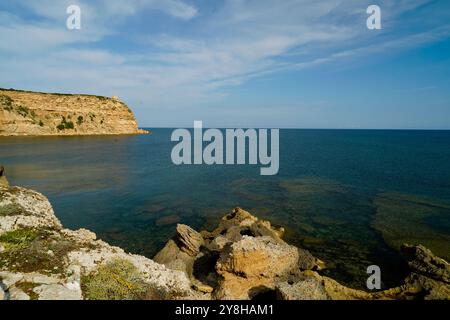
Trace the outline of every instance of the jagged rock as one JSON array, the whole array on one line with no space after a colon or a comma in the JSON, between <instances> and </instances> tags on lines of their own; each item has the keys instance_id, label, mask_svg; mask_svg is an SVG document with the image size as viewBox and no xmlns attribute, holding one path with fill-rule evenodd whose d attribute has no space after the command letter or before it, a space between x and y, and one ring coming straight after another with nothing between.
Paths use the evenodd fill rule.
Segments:
<instances>
[{"instance_id":1,"label":"jagged rock","mask_svg":"<svg viewBox=\"0 0 450 320\"><path fill-rule=\"evenodd\" d=\"M30 300L30 296L21 290L15 287L13 287L8 290L10 300Z\"/></svg>"},{"instance_id":2,"label":"jagged rock","mask_svg":"<svg viewBox=\"0 0 450 320\"><path fill-rule=\"evenodd\" d=\"M175 239L181 251L182 251L193 257L194 257L200 252L200 248L203 244L203 238L199 233L188 226L180 224L178 224L176 230L177 234Z\"/></svg>"},{"instance_id":3,"label":"jagged rock","mask_svg":"<svg viewBox=\"0 0 450 320\"><path fill-rule=\"evenodd\" d=\"M37 287L32 290L39 295L39 300L82 300L82 294L81 290L72 290L61 284L50 284L46 285L42 285Z\"/></svg>"},{"instance_id":4,"label":"jagged rock","mask_svg":"<svg viewBox=\"0 0 450 320\"><path fill-rule=\"evenodd\" d=\"M221 251L224 249L226 245L232 243L232 241L228 238L222 235L219 235L213 239L209 244L209 249L213 251Z\"/></svg>"},{"instance_id":5,"label":"jagged rock","mask_svg":"<svg viewBox=\"0 0 450 320\"><path fill-rule=\"evenodd\" d=\"M405 284L399 288L390 289L385 291L388 292L392 291L398 294L393 298L398 299L410 299L411 297L415 297L419 299L430 300L450 300L450 286L447 282L440 281L415 273L411 273L405 280Z\"/></svg>"},{"instance_id":6,"label":"jagged rock","mask_svg":"<svg viewBox=\"0 0 450 320\"><path fill-rule=\"evenodd\" d=\"M420 245L416 246L405 244L401 248L402 255L407 262L410 268L415 272L434 279L439 281L443 281L450 284L450 264L445 260L435 256L430 250Z\"/></svg>"},{"instance_id":7,"label":"jagged rock","mask_svg":"<svg viewBox=\"0 0 450 320\"><path fill-rule=\"evenodd\" d=\"M325 293L327 299L336 300L402 300L421 299L444 300L450 299L450 287L447 283L435 280L412 272L405 280L403 285L393 288L377 292L367 292L360 290L349 288L328 277L322 276L316 272L312 271L304 271L297 275L297 279L293 281L291 279L291 284L285 282L277 284L277 292L280 298L289 300L294 299L323 300L325 297L314 293ZM308 292L304 289L314 289ZM306 287L305 282L308 284Z\"/></svg>"},{"instance_id":8,"label":"jagged rock","mask_svg":"<svg viewBox=\"0 0 450 320\"><path fill-rule=\"evenodd\" d=\"M0 188L9 188L9 183L5 175L5 170L3 166L0 166Z\"/></svg>"},{"instance_id":9,"label":"jagged rock","mask_svg":"<svg viewBox=\"0 0 450 320\"><path fill-rule=\"evenodd\" d=\"M298 265L300 270L321 270L325 268L325 263L319 259L313 256L309 251L304 249L298 248L299 258Z\"/></svg>"},{"instance_id":10,"label":"jagged rock","mask_svg":"<svg viewBox=\"0 0 450 320\"><path fill-rule=\"evenodd\" d=\"M240 208L235 208L231 213L224 216L221 220L217 228L211 232L202 231L203 238L212 240L221 235L222 235L231 241L235 241L240 239L239 235L245 235L258 236L267 235L272 236L275 238L279 238L279 232L271 228L270 223L259 220L248 212ZM256 227L255 223L260 223Z\"/></svg>"},{"instance_id":11,"label":"jagged rock","mask_svg":"<svg viewBox=\"0 0 450 320\"><path fill-rule=\"evenodd\" d=\"M153 257L153 260L158 263L165 265L167 268L184 272L189 278L195 281L195 278L193 274L193 270L195 259L199 255L201 246L204 244L201 234L186 225L178 224L176 229L176 233L175 237L167 242L164 248ZM198 291L205 292L204 290L196 290Z\"/></svg>"},{"instance_id":12,"label":"jagged rock","mask_svg":"<svg viewBox=\"0 0 450 320\"><path fill-rule=\"evenodd\" d=\"M0 234L21 228L52 229L58 230L62 228L61 224L54 214L53 208L46 197L37 192L18 187L14 187L7 189L0 189L0 208L9 208L10 212L0 218Z\"/></svg>"},{"instance_id":13,"label":"jagged rock","mask_svg":"<svg viewBox=\"0 0 450 320\"><path fill-rule=\"evenodd\" d=\"M6 292L10 287L11 287L15 285L18 282L23 280L24 276L24 275L20 273L16 273L3 271L1 272L0 273L0 284Z\"/></svg>"},{"instance_id":14,"label":"jagged rock","mask_svg":"<svg viewBox=\"0 0 450 320\"><path fill-rule=\"evenodd\" d=\"M217 228L211 232L206 231L202 231L201 234L205 240L205 247L212 251L222 251L226 245L240 241L243 236L259 237L266 236L271 237L275 242L284 243L284 242L281 238L284 232L283 227L277 228L273 227L269 221L260 220L241 208L235 208L231 213L224 216L221 220Z\"/></svg>"},{"instance_id":15,"label":"jagged rock","mask_svg":"<svg viewBox=\"0 0 450 320\"><path fill-rule=\"evenodd\" d=\"M256 237L243 236L242 240L232 244L229 249L222 254L216 266L216 270L223 272L228 272L243 276L247 278L254 277L273 277L285 274L297 268L298 264L298 252L296 248L287 244L280 245L270 237Z\"/></svg>"},{"instance_id":16,"label":"jagged rock","mask_svg":"<svg viewBox=\"0 0 450 320\"><path fill-rule=\"evenodd\" d=\"M220 281L217 296L215 297L223 299L246 299L259 293L258 288L264 291L268 288L274 289L276 282L288 276L289 274L298 270L298 261L299 257L297 248L289 245L285 243L281 244L276 240L268 236L258 237L243 236L241 240L231 245L223 251L216 265L216 270L224 279Z\"/></svg>"},{"instance_id":17,"label":"jagged rock","mask_svg":"<svg viewBox=\"0 0 450 320\"><path fill-rule=\"evenodd\" d=\"M276 289L280 299L283 300L329 300L330 298L325 290L324 286L320 281L313 277L290 284L289 282L282 282L277 285Z\"/></svg>"},{"instance_id":18,"label":"jagged rock","mask_svg":"<svg viewBox=\"0 0 450 320\"><path fill-rule=\"evenodd\" d=\"M24 274L23 281L28 282L41 284L48 285L52 284L56 284L61 281L60 280L60 279L55 277L51 277L44 275L36 273L32 273L30 274Z\"/></svg>"},{"instance_id":19,"label":"jagged rock","mask_svg":"<svg viewBox=\"0 0 450 320\"><path fill-rule=\"evenodd\" d=\"M192 276L195 258L185 252L181 251L181 250L174 240L169 240L165 246L153 259L156 262L164 265L169 268L173 270L179 270L185 272L187 275Z\"/></svg>"},{"instance_id":20,"label":"jagged rock","mask_svg":"<svg viewBox=\"0 0 450 320\"><path fill-rule=\"evenodd\" d=\"M64 236L65 238L78 243L82 244L86 244L93 243L97 238L96 234L93 232L83 228L75 231L69 230L70 229L65 229L61 230L61 232Z\"/></svg>"}]
</instances>

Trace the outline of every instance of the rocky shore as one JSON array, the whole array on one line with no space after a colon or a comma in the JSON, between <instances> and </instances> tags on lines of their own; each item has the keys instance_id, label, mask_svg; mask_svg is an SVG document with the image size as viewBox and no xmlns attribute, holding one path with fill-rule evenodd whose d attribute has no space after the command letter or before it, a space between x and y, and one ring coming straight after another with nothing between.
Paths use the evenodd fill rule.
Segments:
<instances>
[{"instance_id":1,"label":"rocky shore","mask_svg":"<svg viewBox=\"0 0 450 320\"><path fill-rule=\"evenodd\" d=\"M198 232L185 225L177 225L175 235L153 259L131 254L98 239L93 232L83 229L75 231L64 228L56 217L47 198L38 192L23 188L10 186L1 167L0 182L0 299L23 300L36 299L41 300L118 299L261 299L306 300L333 300L362 299L367 300L390 299L450 299L450 264L422 246L402 245L401 252L411 269L402 286L376 292L367 292L346 287L334 280L321 274L327 263L316 258L307 251L288 244L282 239L284 231L282 227L273 227L270 222L261 220L242 209L237 208L222 218L215 230Z\"/></svg>"}]
</instances>

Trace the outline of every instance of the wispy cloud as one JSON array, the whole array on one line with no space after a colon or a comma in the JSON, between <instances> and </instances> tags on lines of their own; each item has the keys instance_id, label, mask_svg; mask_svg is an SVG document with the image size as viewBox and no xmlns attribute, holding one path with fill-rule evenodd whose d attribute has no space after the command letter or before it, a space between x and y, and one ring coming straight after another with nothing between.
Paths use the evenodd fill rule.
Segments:
<instances>
[{"instance_id":1,"label":"wispy cloud","mask_svg":"<svg viewBox=\"0 0 450 320\"><path fill-rule=\"evenodd\" d=\"M312 67L342 59L351 59L376 53L402 49L435 41L449 36L448 26L407 34L392 32L387 27L376 36L365 28L366 8L371 1L317 0L231 0L207 3L205 7L196 7L192 1L172 0L138 0L56 1L52 0L34 1L15 0L10 10L0 13L0 45L2 85L23 85L37 89L95 92L106 94L118 93L127 99L169 107L182 103L187 105L224 98L229 87L238 86L254 78L295 68L300 69ZM395 25L398 17L430 1L394 0L378 1L382 8L386 26ZM83 20L82 31L69 31L65 29L65 7L76 2L82 7ZM137 20L146 21L144 16L150 12L164 14L154 24L155 30L148 34L133 23ZM160 23L166 23L168 28L161 28ZM131 45L135 50L127 50ZM128 24L135 28L130 30Z\"/></svg>"}]
</instances>

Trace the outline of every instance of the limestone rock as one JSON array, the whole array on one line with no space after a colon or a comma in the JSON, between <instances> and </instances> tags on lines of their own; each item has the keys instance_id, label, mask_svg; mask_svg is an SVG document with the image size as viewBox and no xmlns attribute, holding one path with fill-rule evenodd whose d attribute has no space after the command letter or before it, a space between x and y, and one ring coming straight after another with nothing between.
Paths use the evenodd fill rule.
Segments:
<instances>
[{"instance_id":1,"label":"limestone rock","mask_svg":"<svg viewBox=\"0 0 450 320\"><path fill-rule=\"evenodd\" d=\"M0 188L9 188L9 183L5 175L5 170L3 166L0 166Z\"/></svg>"},{"instance_id":2,"label":"limestone rock","mask_svg":"<svg viewBox=\"0 0 450 320\"><path fill-rule=\"evenodd\" d=\"M96 249L92 250L85 248L77 251L73 251L68 254L69 264L69 269L79 267L84 274L89 274L95 271L98 266L114 259L123 259L128 261L134 265L140 273L143 281L153 286L158 288L169 295L172 295L189 298L189 295L192 294L191 288L191 284L185 273L167 268L163 265L155 262L143 256L127 254L121 248L113 247L98 240Z\"/></svg>"},{"instance_id":3,"label":"limestone rock","mask_svg":"<svg viewBox=\"0 0 450 320\"><path fill-rule=\"evenodd\" d=\"M178 224L176 229L176 233L175 237L167 242L164 248L153 257L153 261L164 265L170 269L184 272L189 278L194 279L193 272L193 268L196 257L200 254L200 249L204 242L201 234L186 225Z\"/></svg>"},{"instance_id":4,"label":"limestone rock","mask_svg":"<svg viewBox=\"0 0 450 320\"><path fill-rule=\"evenodd\" d=\"M9 289L9 299L12 300L30 300L30 296L21 290L15 287L13 287Z\"/></svg>"},{"instance_id":5,"label":"limestone rock","mask_svg":"<svg viewBox=\"0 0 450 320\"><path fill-rule=\"evenodd\" d=\"M163 249L159 252L156 255L153 259L156 262L164 265L170 269L175 270L179 270L185 272L187 275L192 276L195 258L180 249L174 240L169 240Z\"/></svg>"},{"instance_id":6,"label":"limestone rock","mask_svg":"<svg viewBox=\"0 0 450 320\"><path fill-rule=\"evenodd\" d=\"M268 288L273 289L276 283L291 273L295 273L298 268L298 261L299 257L297 248L286 244L281 244L276 240L268 236L258 237L243 236L242 240L234 243L222 252L219 260L216 265L216 271L224 278L219 284L217 298L224 299L247 299L259 293L260 290L264 291Z\"/></svg>"},{"instance_id":7,"label":"limestone rock","mask_svg":"<svg viewBox=\"0 0 450 320\"><path fill-rule=\"evenodd\" d=\"M54 214L53 208L46 197L39 193L34 191L18 187L13 187L8 189L0 189L0 208L11 208L9 213L0 218L0 234L6 232L12 231L21 228L34 228L38 229L42 228L59 230L63 227Z\"/></svg>"},{"instance_id":8,"label":"limestone rock","mask_svg":"<svg viewBox=\"0 0 450 320\"><path fill-rule=\"evenodd\" d=\"M29 274L23 274L23 277L21 281L26 282L32 283L43 284L47 285L59 283L61 281L58 278L40 274L38 273L31 273Z\"/></svg>"},{"instance_id":9,"label":"limestone rock","mask_svg":"<svg viewBox=\"0 0 450 320\"><path fill-rule=\"evenodd\" d=\"M296 248L287 244L280 245L270 237L255 237L243 236L242 240L232 244L229 249L224 252L221 257L216 266L217 271L228 272L248 278L253 277L265 277L269 278L285 274L297 268L298 264L298 252Z\"/></svg>"},{"instance_id":10,"label":"limestone rock","mask_svg":"<svg viewBox=\"0 0 450 320\"><path fill-rule=\"evenodd\" d=\"M139 129L135 118L131 110L120 99L78 94L56 94L0 89L0 136L46 135L91 135L134 134L148 133L147 131Z\"/></svg>"},{"instance_id":11,"label":"limestone rock","mask_svg":"<svg viewBox=\"0 0 450 320\"><path fill-rule=\"evenodd\" d=\"M271 237L275 242L284 243L284 242L281 238L285 230L281 227L277 228L273 227L269 221L260 220L246 211L240 208L235 208L231 213L224 216L221 220L217 228L211 232L204 231L200 232L205 240L205 245L209 250L216 251L222 251L227 244L238 242L244 236L258 237L265 236Z\"/></svg>"},{"instance_id":12,"label":"limestone rock","mask_svg":"<svg viewBox=\"0 0 450 320\"><path fill-rule=\"evenodd\" d=\"M439 281L443 281L450 284L450 264L446 261L436 256L428 249L420 245L416 246L412 246L406 244L401 247L401 252L403 256L408 263L409 267L415 272L434 279Z\"/></svg>"},{"instance_id":13,"label":"limestone rock","mask_svg":"<svg viewBox=\"0 0 450 320\"><path fill-rule=\"evenodd\" d=\"M96 234L93 232L85 229L81 229L74 231L66 229L64 229L60 231L64 236L66 239L70 239L72 241L82 244L86 244L93 243L97 238Z\"/></svg>"},{"instance_id":14,"label":"limestone rock","mask_svg":"<svg viewBox=\"0 0 450 320\"><path fill-rule=\"evenodd\" d=\"M39 300L82 300L82 295L81 290L72 290L61 284L50 284L48 285L43 285L36 287L33 291L39 295Z\"/></svg>"},{"instance_id":15,"label":"limestone rock","mask_svg":"<svg viewBox=\"0 0 450 320\"><path fill-rule=\"evenodd\" d=\"M33 243L33 248L41 248L42 252L34 252L45 257L50 257L50 261L54 261L57 265L53 266L45 262L37 272L29 273L14 272L0 269L0 283L5 293L12 299L29 299L30 295L20 289L20 284L25 283L29 286L35 286L33 292L38 295L38 299L81 299L81 280L82 276L91 274L101 265L113 259L124 259L136 266L142 281L161 291L168 296L183 297L187 299L198 298L199 294L191 289L192 285L188 277L184 272L172 270L145 257L126 253L120 248L111 246L105 242L97 239L95 233L82 229L75 231L63 229L59 221L55 216L52 208L46 197L36 192L22 188L0 189L0 208L6 208L0 216L0 234L24 228L31 228L37 230L46 229L36 241L42 241L41 247ZM49 250L48 244L62 248L59 252ZM49 269L53 272L58 269L58 276L47 276ZM183 243L192 245L194 241L190 240ZM186 240L187 233L183 234Z\"/></svg>"},{"instance_id":16,"label":"limestone rock","mask_svg":"<svg viewBox=\"0 0 450 320\"><path fill-rule=\"evenodd\" d=\"M298 263L300 270L321 270L325 268L325 263L319 259L313 256L309 251L304 249L298 248L299 259Z\"/></svg>"},{"instance_id":17,"label":"limestone rock","mask_svg":"<svg viewBox=\"0 0 450 320\"><path fill-rule=\"evenodd\" d=\"M323 285L320 281L315 278L311 277L301 281L296 282L291 284L287 282L282 282L277 285L277 292L282 300L329 300L330 298L327 293Z\"/></svg>"},{"instance_id":18,"label":"limestone rock","mask_svg":"<svg viewBox=\"0 0 450 320\"><path fill-rule=\"evenodd\" d=\"M193 257L194 257L200 252L200 248L203 244L203 238L199 233L188 226L180 224L178 224L176 230L177 234L175 240L182 251Z\"/></svg>"},{"instance_id":19,"label":"limestone rock","mask_svg":"<svg viewBox=\"0 0 450 320\"><path fill-rule=\"evenodd\" d=\"M0 286L6 291L11 287L13 286L18 282L23 280L24 276L23 274L4 271L0 271Z\"/></svg>"}]
</instances>

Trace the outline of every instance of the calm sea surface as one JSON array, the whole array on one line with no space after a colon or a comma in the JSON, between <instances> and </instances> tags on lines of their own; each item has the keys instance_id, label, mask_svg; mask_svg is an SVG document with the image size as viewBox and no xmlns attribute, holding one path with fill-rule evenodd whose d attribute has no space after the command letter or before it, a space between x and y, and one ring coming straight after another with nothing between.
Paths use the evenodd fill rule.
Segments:
<instances>
[{"instance_id":1,"label":"calm sea surface","mask_svg":"<svg viewBox=\"0 0 450 320\"><path fill-rule=\"evenodd\" d=\"M381 268L385 286L396 285L406 270L398 254L399 245L404 242L424 244L443 257L450 259L450 131L308 130L280 130L280 171L278 176L263 177L259 175L259 166L174 166L169 155L174 144L170 141L171 129L156 129L148 136L91 137L0 138L0 161L7 169L7 176L12 184L36 189L49 197L59 218L66 227L92 229L101 238L132 252L152 257L174 233L176 223L185 223L197 229L212 228L224 214L239 206L262 218L286 227L288 242L307 248L327 263L329 268L325 273L355 287L364 287L367 266L377 263Z\"/></svg>"}]
</instances>

